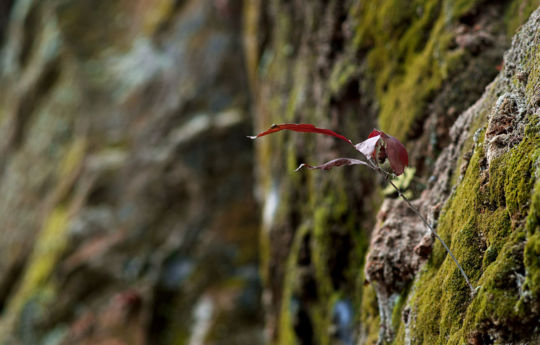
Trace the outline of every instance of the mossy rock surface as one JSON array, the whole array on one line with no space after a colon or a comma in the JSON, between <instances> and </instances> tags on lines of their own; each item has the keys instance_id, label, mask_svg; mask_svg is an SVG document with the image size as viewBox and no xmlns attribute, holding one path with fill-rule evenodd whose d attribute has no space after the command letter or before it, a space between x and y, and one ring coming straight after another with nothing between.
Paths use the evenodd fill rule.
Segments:
<instances>
[{"instance_id":1,"label":"mossy rock surface","mask_svg":"<svg viewBox=\"0 0 540 345\"><path fill-rule=\"evenodd\" d=\"M540 157L540 132L538 107L526 89L539 87L538 79L525 81L513 72L512 67L505 67L486 94L496 94L499 98L483 97L475 112L484 119L475 123L481 124L471 129L471 135L477 131L477 140L467 168L445 206L438 221L437 231L447 242L478 290L473 297L457 268L437 242L431 258L415 281L413 290L408 303L412 316L407 323L401 324L403 336L397 338L395 343L430 344L434 343L457 344L465 343L516 344L528 343L535 344L540 341L540 335L536 329L539 316L537 281L537 261L532 258L536 252L535 228L538 216L535 203L538 177L537 170ZM540 12L536 11L514 39L512 47L506 57L506 64L533 75L537 73ZM502 134L493 129L506 124L500 118L501 106L514 92L522 106L514 109L511 115L515 120ZM482 117L483 109L488 109L488 117Z\"/></svg>"},{"instance_id":2,"label":"mossy rock surface","mask_svg":"<svg viewBox=\"0 0 540 345\"><path fill-rule=\"evenodd\" d=\"M534 207L538 146L535 99L538 88L534 43L511 50L523 50L523 59L510 58L516 70L503 64L503 52L510 48L513 35L540 3L536 1L378 1L314 1L304 4L278 0L249 6L267 26L259 26L259 65L255 78L256 127L261 130L276 122L310 122L361 141L373 127L379 127L405 142L417 172L408 187L408 194L417 199L438 177L449 180L441 205L427 205L441 210L436 227L458 257L475 286L483 286L473 299L462 277L439 243L434 244L433 253L419 275L399 294L392 317L396 344L456 344L494 341L520 343L536 335L520 331L520 327L531 331L536 309L538 287L537 229ZM263 226L263 249L262 268L269 307L266 312L272 342L279 344L338 344L345 341L335 334L339 323L331 318L333 302L346 297L353 301L356 329L353 337L361 344L376 344L379 333L378 301L371 285L365 286L363 266L370 234L382 198L378 181L362 168L327 172L292 172L300 162L315 163L337 157L355 155L332 139L294 133L281 133L257 141L259 183L265 205L277 204ZM497 102L505 93L516 94L521 104L527 104L514 119L515 133L496 150L486 142L493 138L489 122ZM479 98L470 123L462 131L467 139L452 156L457 161L449 161L448 176L432 176L438 156L452 143L451 127ZM527 71L528 79L515 72ZM340 244L343 238L350 242L346 247ZM496 85L484 90L495 79Z\"/></svg>"}]
</instances>

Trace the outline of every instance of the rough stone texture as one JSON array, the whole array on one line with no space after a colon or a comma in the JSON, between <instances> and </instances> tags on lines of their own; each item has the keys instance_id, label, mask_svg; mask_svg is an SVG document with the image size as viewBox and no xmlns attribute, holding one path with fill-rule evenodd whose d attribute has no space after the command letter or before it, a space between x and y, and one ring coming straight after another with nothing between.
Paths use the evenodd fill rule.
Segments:
<instances>
[{"instance_id":1,"label":"rough stone texture","mask_svg":"<svg viewBox=\"0 0 540 345\"><path fill-rule=\"evenodd\" d=\"M253 0L241 2L230 0L10 0L0 2L0 344L257 344L262 342L256 256L259 249L267 340L280 345L307 344L535 344L539 342L540 292L540 182L538 10L538 0L483 1L479 0L328 0ZM315 163L355 153L348 146L328 137L283 132L256 142L255 159L246 135L280 122L309 122L335 130L360 142L376 126L401 139L408 147L415 174L400 185L450 246L479 290L473 298L454 264L393 192L383 193L383 181L363 168L293 173L300 162ZM253 205L252 184L263 210ZM249 110L253 109L255 130L250 129ZM243 29L243 48L238 38Z\"/></svg>"},{"instance_id":2,"label":"rough stone texture","mask_svg":"<svg viewBox=\"0 0 540 345\"><path fill-rule=\"evenodd\" d=\"M262 342L262 322L256 248L259 213L252 196L252 147L245 137L251 130L238 15L242 7L239 1L105 0L17 0L0 2L0 280L0 344L258 344Z\"/></svg>"},{"instance_id":3,"label":"rough stone texture","mask_svg":"<svg viewBox=\"0 0 540 345\"><path fill-rule=\"evenodd\" d=\"M397 344L534 344L539 336L533 321L538 319L538 193L530 193L537 182L538 152L537 107L538 93L537 54L538 24L535 16L516 38L503 63L503 56L517 30L540 4L536 1L309 1L253 1L246 5L246 44L251 83L255 92L256 126L259 130L279 122L310 122L361 141L375 125L404 141L416 171L406 191L449 244L476 286L482 286L473 299L454 263L446 255L441 245L425 235L425 231L399 200L384 200L378 226L373 226L382 201L379 191L382 182L360 167L356 169L291 173L300 162L315 163L353 154L331 138L283 132L257 141L258 192L263 205L262 264L267 331L273 344L370 344L389 342ZM353 327L334 316L344 303L350 307ZM345 336L336 329L351 330Z\"/></svg>"},{"instance_id":4,"label":"rough stone texture","mask_svg":"<svg viewBox=\"0 0 540 345\"><path fill-rule=\"evenodd\" d=\"M381 326L379 338L379 342L391 342L395 336L395 330L392 324L392 314L401 295L408 287L422 265L429 258L435 238L421 220L402 199L395 200L391 199L384 202L378 214L378 223L371 236L371 243L367 254L365 271L366 277L372 284L377 295ZM427 221L434 227L440 214L442 207L452 192L452 176L458 173L457 165L465 146L470 139L472 122L485 107L486 98L485 94L481 99L459 116L449 132L450 142L441 153L435 165L433 174L429 184L418 199L411 203L414 207L427 217ZM459 168L460 178L464 174L472 153L467 151L462 158L466 161Z\"/></svg>"},{"instance_id":5,"label":"rough stone texture","mask_svg":"<svg viewBox=\"0 0 540 345\"><path fill-rule=\"evenodd\" d=\"M440 247L434 249L433 256L414 283L405 308L406 316L400 328L404 332L395 342L409 344L443 342L457 344L465 342L472 344L539 344L540 338L537 321L540 317L537 286L538 266L534 263L538 258L536 234L538 221L537 206L534 201L539 190L533 188L539 177L537 172L540 154L540 108L537 101L540 89L538 70L540 39L540 10L536 10L514 38L510 49L505 55L504 66L500 74L487 89L483 97L462 116L466 121L472 116L471 126L468 130L470 151L463 150L463 158L468 157L466 166L462 167L455 189L444 207L438 222L439 233L452 242L452 250L457 253L478 291L475 296L470 296L453 263L444 257ZM439 164L458 166L460 159L454 159Z\"/></svg>"},{"instance_id":6,"label":"rough stone texture","mask_svg":"<svg viewBox=\"0 0 540 345\"><path fill-rule=\"evenodd\" d=\"M365 273L367 281L372 284L377 296L381 322L381 331L379 338L391 341L394 336L392 328L392 312L396 301L400 293L414 277L421 265L428 257L431 252L432 241L423 223L404 201L388 199L384 202L378 215L378 223L371 236L371 240L366 260Z\"/></svg>"}]
</instances>

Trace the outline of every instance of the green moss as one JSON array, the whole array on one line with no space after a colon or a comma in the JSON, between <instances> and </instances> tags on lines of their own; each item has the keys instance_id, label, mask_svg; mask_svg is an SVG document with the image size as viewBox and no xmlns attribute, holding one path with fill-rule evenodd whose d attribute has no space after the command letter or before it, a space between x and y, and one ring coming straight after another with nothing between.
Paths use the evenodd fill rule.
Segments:
<instances>
[{"instance_id":1,"label":"green moss","mask_svg":"<svg viewBox=\"0 0 540 345\"><path fill-rule=\"evenodd\" d=\"M62 254L67 244L67 239L64 234L68 224L69 216L68 211L62 207L57 207L50 214L36 240L36 246L33 251L28 267L17 295L13 300L12 308L16 310L21 307L24 302L48 279L57 261Z\"/></svg>"},{"instance_id":2,"label":"green moss","mask_svg":"<svg viewBox=\"0 0 540 345\"><path fill-rule=\"evenodd\" d=\"M190 333L188 329L187 331L187 327L174 327L174 329L171 329L171 334L170 338L171 340L170 344L173 345L184 345L189 343Z\"/></svg>"},{"instance_id":3,"label":"green moss","mask_svg":"<svg viewBox=\"0 0 540 345\"><path fill-rule=\"evenodd\" d=\"M440 244L435 243L432 256L417 283L411 305L416 311L417 320L411 328L419 344L461 344L482 335L491 327L509 328L530 327L530 318L525 312L531 313L531 305L538 302L538 239L531 236L527 239L523 220L528 213L527 226L537 227L536 192L530 207L532 185L535 181L533 167L537 167L540 138L537 130L533 130L535 121L531 120L524 138L520 144L491 162L489 169L485 169L486 159L481 145L475 150L463 179L444 208L439 221L438 232L447 242L475 286L482 286L475 299L471 297L463 278ZM523 267L525 261L526 282L521 288Z\"/></svg>"},{"instance_id":4,"label":"green moss","mask_svg":"<svg viewBox=\"0 0 540 345\"><path fill-rule=\"evenodd\" d=\"M408 284L402 291L395 304L392 314L392 325L394 329L398 329L399 325L401 321L402 312L406 302L409 292L411 285L412 284Z\"/></svg>"},{"instance_id":5,"label":"green moss","mask_svg":"<svg viewBox=\"0 0 540 345\"><path fill-rule=\"evenodd\" d=\"M524 261L526 272L526 279L524 287L524 291L528 291L531 295L530 297L534 300L539 301L540 299L540 232L536 232L536 233L528 238L527 243L525 247L524 254ZM529 302L529 296L524 295L525 303Z\"/></svg>"},{"instance_id":6,"label":"green moss","mask_svg":"<svg viewBox=\"0 0 540 345\"><path fill-rule=\"evenodd\" d=\"M366 332L366 345L373 345L377 343L379 332L380 319L378 311L377 299L376 294L371 284L363 288L363 296L361 308L362 311L360 320L361 326Z\"/></svg>"},{"instance_id":7,"label":"green moss","mask_svg":"<svg viewBox=\"0 0 540 345\"><path fill-rule=\"evenodd\" d=\"M405 196L410 199L414 198L410 190L406 190L409 188L415 177L416 169L413 167L406 167L403 174L397 177L393 181L394 185L398 187L401 191L405 191ZM397 194L395 190L392 185L388 185L387 187L383 189L382 193L386 196L391 196Z\"/></svg>"},{"instance_id":8,"label":"green moss","mask_svg":"<svg viewBox=\"0 0 540 345\"><path fill-rule=\"evenodd\" d=\"M482 288L477 296L468 307L465 316L464 326L465 334L471 334L482 329L486 326L494 323L513 327L513 323L517 320L522 317L516 308L516 304L519 298L517 278L516 274L520 271L522 263L522 240L517 231L508 239L496 261L489 265L483 273L482 277L478 283Z\"/></svg>"},{"instance_id":9,"label":"green moss","mask_svg":"<svg viewBox=\"0 0 540 345\"><path fill-rule=\"evenodd\" d=\"M312 257L315 268L318 293L322 296L330 297L332 289L328 267L329 254L328 247L328 240L330 217L332 215L332 211L329 207L331 203L325 203L316 208L314 215L314 236L312 250ZM326 200L330 200L333 198L329 198ZM322 300L327 300L326 298Z\"/></svg>"},{"instance_id":10,"label":"green moss","mask_svg":"<svg viewBox=\"0 0 540 345\"><path fill-rule=\"evenodd\" d=\"M508 210L512 218L521 218L527 213L532 189L534 181L532 177L534 157L538 153L534 151L537 149L540 136L537 135L534 139L525 140L520 144L516 150L512 150L510 158L506 161L507 171L507 176L505 180L504 188Z\"/></svg>"},{"instance_id":11,"label":"green moss","mask_svg":"<svg viewBox=\"0 0 540 345\"><path fill-rule=\"evenodd\" d=\"M51 276L58 262L66 249L69 240L66 232L70 216L70 200L71 192L79 171L83 163L87 146L87 140L83 137L78 137L69 146L64 148L63 158L59 163L55 175L57 183L51 193L54 197L54 202L59 203L47 215L34 241L34 246L25 268L21 281L6 307L5 316L0 325L0 334L9 334L8 329L12 329L25 305L31 301L39 300L39 303L45 304L54 298L56 291L55 283Z\"/></svg>"},{"instance_id":12,"label":"green moss","mask_svg":"<svg viewBox=\"0 0 540 345\"><path fill-rule=\"evenodd\" d=\"M379 109L379 123L382 128L401 139L405 138L417 122L426 115L426 108L444 85L467 66L470 57L466 51L455 46L455 29L462 17L473 13L486 2L479 0L415 0L411 2L385 0L377 2L352 1L347 22L354 31L352 41L345 37L343 52L336 57L325 80L320 80L320 58L313 53L311 45L299 39L298 34L317 28L323 17L318 11L318 4L306 5L304 16L291 10L290 5L277 1L268 6L273 22L270 44L263 55L259 70L262 88L258 121L261 128L280 122L312 122L324 127L329 121L331 100L339 103L342 91L358 78L363 101ZM375 343L378 336L379 320L375 295L371 286L362 287L362 261L365 253L366 237L360 230L363 216L350 211L354 200L351 196L349 176L338 170L325 174L311 172L293 173L300 160L315 164L324 158L317 155L322 141L312 139L312 135L300 136L293 132L266 139L261 145L259 155L263 185L268 188L274 183L269 176L280 176L280 206L274 221L287 228L291 217L295 219L294 240L288 256L279 317L278 344L297 344L293 324L292 297L299 293L298 278L298 257L301 240L309 234L310 266L314 273L318 296L306 306L318 343L328 345L331 309L336 297L353 297L362 333L367 335L368 343ZM533 187L530 182L534 157L526 152L536 141L529 134L528 141L492 162L488 170L482 143L473 143L473 133L484 125L491 109L487 106L481 109L473 120L470 137L463 150L473 152L463 179L459 182L461 161L451 180L458 186L439 218L439 232L455 253L474 283L488 286L501 277L511 278L511 266L502 265L526 239L511 234L520 234L522 221L526 214L529 196L525 189ZM474 318L468 309L472 300L463 278L440 244L436 242L432 255L419 283L411 291L403 294L393 313L393 322L398 330L397 344L404 339L404 329L400 319L404 302L412 293L411 304L418 318L410 330L420 344L461 344L469 335L463 326L467 316L468 327L479 326L482 317ZM342 279L344 286L334 287L330 263L336 250L333 246L336 227L353 238L350 263ZM276 263L277 259L269 258L271 242L267 234L263 234L263 267ZM486 104L493 104L498 96L492 87L484 100ZM348 114L340 114L337 121L332 114L331 123L348 123ZM534 269L535 246L530 245L530 268ZM328 11L336 9L336 0L326 4ZM530 218L531 227L536 227L537 220ZM533 86L529 86L527 93L535 92ZM515 303L500 299L503 305ZM537 78L534 72L528 80Z\"/></svg>"},{"instance_id":13,"label":"green moss","mask_svg":"<svg viewBox=\"0 0 540 345\"><path fill-rule=\"evenodd\" d=\"M455 28L460 24L460 18L474 12L484 3L480 0L469 1L465 0L455 1L420 0L405 2L400 2L393 0L387 0L374 3L356 1L350 11L350 16L355 19L355 34L352 45L359 51L366 52L366 76L374 80L376 97L380 106L379 121L381 128L402 140L409 134L414 124L426 115L426 107L440 88L458 72L463 71L471 57L464 49L455 47ZM525 21L533 9L540 5L538 0L515 1L505 9L505 25L509 33L508 37L513 36L516 27ZM331 85L336 85L342 73L336 70ZM339 71L346 70L342 66Z\"/></svg>"},{"instance_id":14,"label":"green moss","mask_svg":"<svg viewBox=\"0 0 540 345\"><path fill-rule=\"evenodd\" d=\"M330 90L332 94L338 94L347 83L355 77L358 73L358 67L350 61L346 59L344 59L337 62L334 66L330 75L329 86Z\"/></svg>"},{"instance_id":15,"label":"green moss","mask_svg":"<svg viewBox=\"0 0 540 345\"><path fill-rule=\"evenodd\" d=\"M472 299L463 278L440 244L435 242L432 256L415 286L410 305L417 319L411 326L411 334L418 344L462 344L482 334L495 325L504 328L515 329L531 327L531 323L534 318L532 306L539 301L540 293L539 253L540 245L536 236L526 237L527 233L534 234L539 226L538 215L540 211L539 181L531 196L531 190L540 169L540 140L537 121L532 116L522 142L508 152L493 160L488 170L483 146L480 142L475 149L465 173L455 192L444 207L439 220L438 232L449 245L471 279L473 285L482 287L477 296ZM398 307L393 314L394 327L398 330L395 344L402 344L405 335L404 328L397 317ZM525 284L521 279L525 266Z\"/></svg>"},{"instance_id":16,"label":"green moss","mask_svg":"<svg viewBox=\"0 0 540 345\"><path fill-rule=\"evenodd\" d=\"M507 30L507 34L512 37L516 32L519 26L527 20L530 15L534 10L540 6L540 0L514 0L509 4L505 14L505 19Z\"/></svg>"},{"instance_id":17,"label":"green moss","mask_svg":"<svg viewBox=\"0 0 540 345\"><path fill-rule=\"evenodd\" d=\"M70 46L76 54L82 57L87 58L95 57L104 52L106 47L115 47L122 51L128 51L134 34L133 25L128 14L131 11L135 11L135 7L122 1L118 1L98 0L91 3L80 2L76 1L67 1L60 4L55 9L58 20L58 24L63 36L70 44Z\"/></svg>"},{"instance_id":18,"label":"green moss","mask_svg":"<svg viewBox=\"0 0 540 345\"><path fill-rule=\"evenodd\" d=\"M297 344L296 336L293 327L293 312L295 307L293 304L293 294L297 286L297 273L296 266L298 254L304 237L309 233L309 228L306 226L302 226L297 231L287 260L284 280L282 300L283 300L279 317L279 331L277 344L282 345Z\"/></svg>"},{"instance_id":19,"label":"green moss","mask_svg":"<svg viewBox=\"0 0 540 345\"><path fill-rule=\"evenodd\" d=\"M331 271L330 263L333 259L332 255L339 255L332 246L333 242L332 231L358 233L354 228L357 224L356 217L349 212L350 202L344 187L345 179L338 173L331 176L325 176L326 181L322 187L330 189L322 199L316 198L314 206L313 233L312 258L316 276L318 297L321 303L312 306L310 315L314 326L315 335L320 345L329 344L330 340L329 333L333 304L337 297L342 295L332 284L331 276L336 273ZM352 276L346 277L348 281L354 281L354 274L360 269L361 261L347 271L343 272L344 276L348 274ZM344 229L336 231L335 226L340 224ZM344 221L345 216L349 218ZM355 254L353 250L351 256Z\"/></svg>"},{"instance_id":20,"label":"green moss","mask_svg":"<svg viewBox=\"0 0 540 345\"><path fill-rule=\"evenodd\" d=\"M461 68L465 51L452 48L454 37L448 27L454 25L460 17L472 10L481 1L421 1L403 2L388 0L376 3L358 2L352 9L352 15L358 19L354 44L360 51L369 49L367 57L369 71L373 72L376 88L376 93L381 107L379 117L381 128L401 139L405 137L414 122L423 116L428 101L454 71Z\"/></svg>"},{"instance_id":21,"label":"green moss","mask_svg":"<svg viewBox=\"0 0 540 345\"><path fill-rule=\"evenodd\" d=\"M145 34L149 36L156 32L163 24L167 22L168 18L174 13L175 4L173 0L156 0L152 5L147 8L145 8L143 20L143 30Z\"/></svg>"},{"instance_id":22,"label":"green moss","mask_svg":"<svg viewBox=\"0 0 540 345\"><path fill-rule=\"evenodd\" d=\"M59 166L58 176L60 181L66 179L70 179L70 175L77 172L81 166L83 159L85 155L87 143L85 138L81 137L75 139L68 149L68 150Z\"/></svg>"},{"instance_id":23,"label":"green moss","mask_svg":"<svg viewBox=\"0 0 540 345\"><path fill-rule=\"evenodd\" d=\"M489 172L489 180L490 180L488 197L486 201L488 202L496 207L503 207L506 205L505 194L506 172L507 168L505 164L508 158L508 153L493 160L490 165Z\"/></svg>"},{"instance_id":24,"label":"green moss","mask_svg":"<svg viewBox=\"0 0 540 345\"><path fill-rule=\"evenodd\" d=\"M243 2L242 16L243 20L242 25L242 31L244 52L247 77L250 85L250 90L255 90L258 83L257 77L259 48L260 41L258 36L261 6L261 1L258 0Z\"/></svg>"},{"instance_id":25,"label":"green moss","mask_svg":"<svg viewBox=\"0 0 540 345\"><path fill-rule=\"evenodd\" d=\"M58 205L50 214L44 223L43 227L35 241L35 246L29 260L20 285L17 289L6 308L5 315L0 326L0 334L7 335L13 327L25 304L38 295L47 296L51 297L54 290L52 283L49 279L57 262L63 254L68 242L65 233L69 219L69 215L68 210L64 207Z\"/></svg>"},{"instance_id":26,"label":"green moss","mask_svg":"<svg viewBox=\"0 0 540 345\"><path fill-rule=\"evenodd\" d=\"M532 193L530 210L526 220L526 230L528 236L524 251L524 256L523 260L525 265L526 277L523 289L524 292L520 303L526 305L533 301L540 301L540 147L538 144L533 156L535 169L534 175L536 180ZM538 133L538 120L535 125L530 127L529 130L532 131L536 129L536 133Z\"/></svg>"},{"instance_id":27,"label":"green moss","mask_svg":"<svg viewBox=\"0 0 540 345\"><path fill-rule=\"evenodd\" d=\"M511 230L511 223L508 212L504 207L491 211L486 211L478 215L478 226L485 241L487 246L499 246L509 234Z\"/></svg>"},{"instance_id":28,"label":"green moss","mask_svg":"<svg viewBox=\"0 0 540 345\"><path fill-rule=\"evenodd\" d=\"M387 81L377 83L381 90L378 95L382 102L379 117L380 128L390 133L401 139L405 139L408 131L416 120L423 116L428 100L440 86L448 73L444 71L449 69L448 62L455 62L456 58L448 61L435 59L440 50L446 50L450 42L450 37L441 33L443 28L441 21L434 34L442 36L435 39L430 40L424 51L419 54L411 56L405 66L403 76L398 79L394 77L392 72L388 75L393 77Z\"/></svg>"},{"instance_id":29,"label":"green moss","mask_svg":"<svg viewBox=\"0 0 540 345\"><path fill-rule=\"evenodd\" d=\"M540 163L537 158L536 163L537 166L535 175L537 180L535 185L531 199L531 206L529 214L527 218L526 225L528 232L532 235L538 232L540 228L540 167Z\"/></svg>"}]
</instances>

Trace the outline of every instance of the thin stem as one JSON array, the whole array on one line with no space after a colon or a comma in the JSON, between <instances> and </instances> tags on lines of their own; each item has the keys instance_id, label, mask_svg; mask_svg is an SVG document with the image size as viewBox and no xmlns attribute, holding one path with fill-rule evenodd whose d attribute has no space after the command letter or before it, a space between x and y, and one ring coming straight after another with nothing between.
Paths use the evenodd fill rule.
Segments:
<instances>
[{"instance_id":1,"label":"thin stem","mask_svg":"<svg viewBox=\"0 0 540 345\"><path fill-rule=\"evenodd\" d=\"M440 242L453 260L459 269L471 291L473 295L477 292L470 282L468 277L462 267L457 260L450 249L443 240L437 233L424 217L411 203L408 199L392 181L388 177L388 173L383 170L377 166L372 166L372 168L383 176L391 185L397 192L400 197L406 202L410 209L421 219L424 224L431 232Z\"/></svg>"}]
</instances>

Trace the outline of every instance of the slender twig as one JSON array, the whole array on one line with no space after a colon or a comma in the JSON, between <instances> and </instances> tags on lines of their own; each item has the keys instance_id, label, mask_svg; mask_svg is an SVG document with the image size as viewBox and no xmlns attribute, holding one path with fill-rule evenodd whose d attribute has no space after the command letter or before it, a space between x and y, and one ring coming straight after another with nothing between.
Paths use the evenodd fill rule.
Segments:
<instances>
[{"instance_id":1,"label":"slender twig","mask_svg":"<svg viewBox=\"0 0 540 345\"><path fill-rule=\"evenodd\" d=\"M472 285L469 280L469 279L464 270L455 257L450 249L429 223L424 216L420 213L418 209L412 205L410 201L392 181L388 173L368 159L371 168L383 176L385 180L389 182L392 187L396 190L398 194L407 204L412 211L421 219L424 224L430 231L440 242L453 260L459 269L471 291L472 296L476 293L476 289Z\"/></svg>"}]
</instances>

